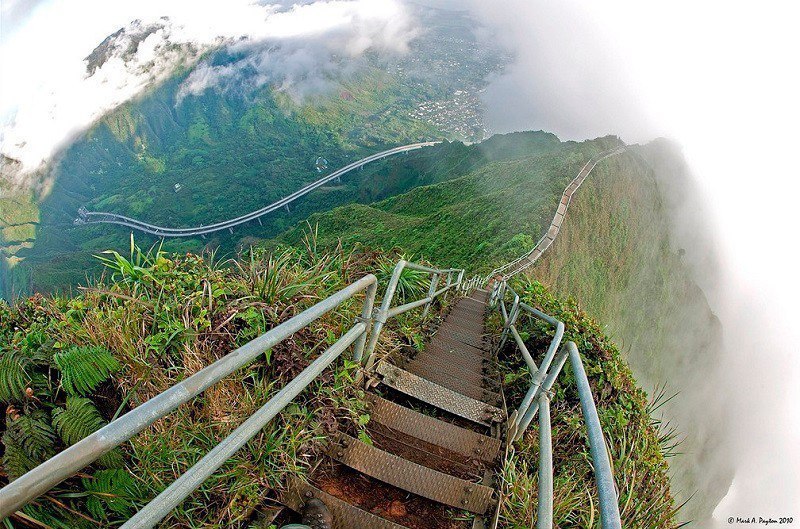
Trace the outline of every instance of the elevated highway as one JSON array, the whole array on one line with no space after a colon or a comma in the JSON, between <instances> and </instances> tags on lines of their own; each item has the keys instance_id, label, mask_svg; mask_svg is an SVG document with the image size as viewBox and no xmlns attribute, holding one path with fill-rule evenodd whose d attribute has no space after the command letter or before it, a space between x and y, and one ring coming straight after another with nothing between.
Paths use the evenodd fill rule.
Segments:
<instances>
[{"instance_id":1,"label":"elevated highway","mask_svg":"<svg viewBox=\"0 0 800 529\"><path fill-rule=\"evenodd\" d=\"M116 224L163 238L184 237L196 237L224 230L231 230L237 226L259 219L263 216L278 209L283 208L321 186L369 163L395 155L435 145L440 142L419 142L390 149L365 157L333 172L262 208L231 219L212 224L188 228L170 228L147 223L137 219L109 212L95 212L80 208L78 217L75 221L75 225L82 225L99 223Z\"/></svg>"}]
</instances>

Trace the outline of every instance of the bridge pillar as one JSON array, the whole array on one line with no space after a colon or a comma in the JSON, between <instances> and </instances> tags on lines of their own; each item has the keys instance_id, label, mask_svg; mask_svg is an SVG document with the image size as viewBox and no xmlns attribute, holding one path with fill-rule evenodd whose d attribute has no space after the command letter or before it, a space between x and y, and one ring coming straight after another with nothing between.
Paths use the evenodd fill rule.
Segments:
<instances>
[{"instance_id":1,"label":"bridge pillar","mask_svg":"<svg viewBox=\"0 0 800 529\"><path fill-rule=\"evenodd\" d=\"M233 229L230 227L228 228L230 233L233 234Z\"/></svg>"},{"instance_id":2,"label":"bridge pillar","mask_svg":"<svg viewBox=\"0 0 800 529\"><path fill-rule=\"evenodd\" d=\"M263 224L260 217L257 217L258 222L260 226L263 226Z\"/></svg>"},{"instance_id":3,"label":"bridge pillar","mask_svg":"<svg viewBox=\"0 0 800 529\"><path fill-rule=\"evenodd\" d=\"M288 202L284 207L287 212L290 212L290 208Z\"/></svg>"}]
</instances>

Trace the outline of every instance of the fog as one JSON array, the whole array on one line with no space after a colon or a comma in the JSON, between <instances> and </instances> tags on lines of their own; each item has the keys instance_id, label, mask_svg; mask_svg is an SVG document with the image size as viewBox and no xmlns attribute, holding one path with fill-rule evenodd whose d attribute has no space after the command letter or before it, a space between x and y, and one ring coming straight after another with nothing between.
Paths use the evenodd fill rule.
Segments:
<instances>
[{"instance_id":1,"label":"fog","mask_svg":"<svg viewBox=\"0 0 800 529\"><path fill-rule=\"evenodd\" d=\"M255 54L250 62L235 64L224 70L209 66L197 70L187 82L185 93L196 93L210 87L218 87L241 67L256 67L263 82L280 81L294 96L324 80L324 73L333 69L333 55L356 58L371 50L380 53L403 53L414 32L404 6L397 0L336 0L300 3L288 2L257 3L246 0L229 0L223 4L206 0L174 0L166 3L153 0L110 2L87 0L78 3L61 0L38 1L4 0L2 6L0 101L0 152L23 163L22 175L37 169L97 118L172 74L179 67L194 64L207 50L223 45L254 47L264 41L286 45L291 51L290 57L276 52L274 48ZM138 30L153 28L131 53L125 53L131 39L120 41L115 54L98 67L87 70L86 58L106 37L123 27ZM307 87L298 86L301 79Z\"/></svg>"},{"instance_id":2,"label":"fog","mask_svg":"<svg viewBox=\"0 0 800 529\"><path fill-rule=\"evenodd\" d=\"M605 3L511 1L502 10L478 1L469 5L474 15L494 29L495 37L516 53L516 60L504 75L494 80L485 93L489 124L496 132L543 128L565 139L585 139L613 132L629 142L646 142L660 135L679 142L694 176L698 195L675 209L675 243L687 249L687 258L724 328L723 358L705 378L702 400L684 404L709 410L736 468L733 483L714 512L714 521L726 527L730 516L800 516L800 463L796 449L800 444L800 360L797 355L800 284L797 273L798 167L792 156L797 151L800 89L796 67L800 38L795 26L800 9L793 3L667 2L622 1ZM708 229L715 243L696 234ZM728 415L712 414L719 406L729 411Z\"/></svg>"}]
</instances>

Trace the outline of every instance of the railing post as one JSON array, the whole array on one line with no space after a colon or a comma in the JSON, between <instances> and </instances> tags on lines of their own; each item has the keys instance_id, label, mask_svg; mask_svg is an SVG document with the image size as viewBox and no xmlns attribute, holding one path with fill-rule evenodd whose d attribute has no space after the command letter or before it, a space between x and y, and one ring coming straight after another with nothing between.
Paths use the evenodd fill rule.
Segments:
<instances>
[{"instance_id":1,"label":"railing post","mask_svg":"<svg viewBox=\"0 0 800 529\"><path fill-rule=\"evenodd\" d=\"M519 295L515 294L514 300L511 308L508 314L508 318L504 325L500 340L496 351L501 351L506 341L510 327L514 325L516 321L519 311L519 304L520 300Z\"/></svg>"},{"instance_id":2,"label":"railing post","mask_svg":"<svg viewBox=\"0 0 800 529\"><path fill-rule=\"evenodd\" d=\"M361 363L363 358L363 353L371 327L372 316L377 289L377 281L368 286L365 294L365 298L360 318L362 322L364 322L367 327L366 331L357 339L354 348L354 361Z\"/></svg>"},{"instance_id":3,"label":"railing post","mask_svg":"<svg viewBox=\"0 0 800 529\"><path fill-rule=\"evenodd\" d=\"M602 529L622 529L617 496L610 462L602 429L586 374L576 345L572 342L568 342L567 347L573 372L577 387L582 411L586 425L590 448L590 451L599 498Z\"/></svg>"},{"instance_id":4,"label":"railing post","mask_svg":"<svg viewBox=\"0 0 800 529\"><path fill-rule=\"evenodd\" d=\"M540 395L539 400L539 467L537 519L537 529L551 529L553 524L553 477L552 454L551 425L550 416L549 397L546 392Z\"/></svg>"},{"instance_id":5,"label":"railing post","mask_svg":"<svg viewBox=\"0 0 800 529\"><path fill-rule=\"evenodd\" d=\"M426 304L421 317L424 320L428 313L431 305L433 301L433 296L436 291L436 286L437 288L439 278L439 274L435 273L432 276L427 297L432 299Z\"/></svg>"},{"instance_id":6,"label":"railing post","mask_svg":"<svg viewBox=\"0 0 800 529\"><path fill-rule=\"evenodd\" d=\"M407 263L405 260L400 260L395 267L380 307L376 312L365 352L366 360L366 368L370 368L374 362L372 357L378 341L381 332L385 324L389 309L393 299L400 276Z\"/></svg>"},{"instance_id":7,"label":"railing post","mask_svg":"<svg viewBox=\"0 0 800 529\"><path fill-rule=\"evenodd\" d=\"M528 426L532 420L535 414L536 406L531 405L541 391L549 391L549 386L542 387L545 379L548 374L548 370L555 357L556 353L564 334L564 324L557 320L555 335L541 364L538 371L534 375L531 387L520 406L520 415L518 415L518 424L520 427L520 431L524 431Z\"/></svg>"},{"instance_id":8,"label":"railing post","mask_svg":"<svg viewBox=\"0 0 800 529\"><path fill-rule=\"evenodd\" d=\"M562 348L554 360L553 367L547 375L543 383L539 384L533 382L529 391L532 399L539 392L545 393L550 391L555 381L567 359L568 352L567 348ZM525 431L532 421L538 411L538 406L533 405L529 405L524 409L521 404L517 414L517 431L514 441L519 440L523 435Z\"/></svg>"}]
</instances>

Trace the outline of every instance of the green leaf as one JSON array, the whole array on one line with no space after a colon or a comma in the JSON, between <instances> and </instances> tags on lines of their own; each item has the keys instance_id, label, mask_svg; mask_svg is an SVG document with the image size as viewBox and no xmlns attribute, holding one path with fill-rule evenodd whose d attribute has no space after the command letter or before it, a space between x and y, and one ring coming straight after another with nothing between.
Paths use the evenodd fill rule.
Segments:
<instances>
[{"instance_id":1,"label":"green leaf","mask_svg":"<svg viewBox=\"0 0 800 529\"><path fill-rule=\"evenodd\" d=\"M95 519L107 520L110 512L122 518L128 518L132 515L135 502L141 497L135 480L126 469L110 469L96 472L91 478L83 478L82 483L85 489L89 494L86 505L88 511Z\"/></svg>"},{"instance_id":2,"label":"green leaf","mask_svg":"<svg viewBox=\"0 0 800 529\"><path fill-rule=\"evenodd\" d=\"M30 364L30 360L17 351L2 349L0 352L0 401L7 402L23 400L25 389L31 378L26 369Z\"/></svg>"},{"instance_id":3,"label":"green leaf","mask_svg":"<svg viewBox=\"0 0 800 529\"><path fill-rule=\"evenodd\" d=\"M120 364L107 349L97 346L90 346L86 347L73 347L63 352L54 355L54 362L62 374L61 384L70 396L82 396L91 393L99 384L107 379L114 372L120 369Z\"/></svg>"},{"instance_id":4,"label":"green leaf","mask_svg":"<svg viewBox=\"0 0 800 529\"><path fill-rule=\"evenodd\" d=\"M69 447L107 424L91 401L87 398L71 396L67 398L66 408L56 408L53 412L53 425L61 438ZM119 450L114 450L102 456L98 462L107 467L119 467L125 465Z\"/></svg>"},{"instance_id":5,"label":"green leaf","mask_svg":"<svg viewBox=\"0 0 800 529\"><path fill-rule=\"evenodd\" d=\"M6 418L6 431L3 435L2 440L5 450L3 461L6 470L12 478L18 477L54 455L56 435L50 423L48 413L43 410L37 410L16 419Z\"/></svg>"}]
</instances>

